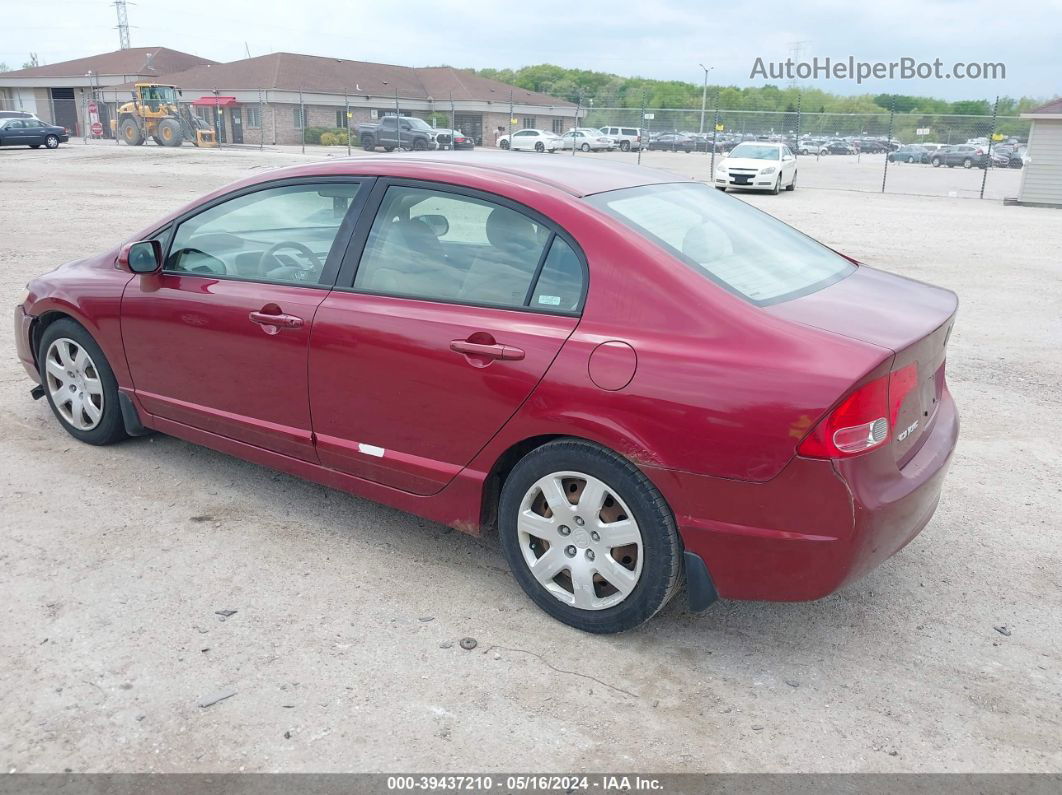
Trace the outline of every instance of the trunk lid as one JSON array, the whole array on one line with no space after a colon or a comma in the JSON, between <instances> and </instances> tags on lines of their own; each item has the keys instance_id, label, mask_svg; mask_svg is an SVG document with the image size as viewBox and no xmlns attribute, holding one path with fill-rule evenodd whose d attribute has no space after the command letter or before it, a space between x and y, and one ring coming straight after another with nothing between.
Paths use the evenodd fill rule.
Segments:
<instances>
[{"instance_id":1,"label":"trunk lid","mask_svg":"<svg viewBox=\"0 0 1062 795\"><path fill-rule=\"evenodd\" d=\"M935 419L945 383L944 372L946 349L958 303L956 295L951 291L861 265L850 276L814 293L766 307L765 311L777 317L886 348L894 352L890 393L890 437L887 444L901 467L914 456Z\"/></svg>"}]
</instances>

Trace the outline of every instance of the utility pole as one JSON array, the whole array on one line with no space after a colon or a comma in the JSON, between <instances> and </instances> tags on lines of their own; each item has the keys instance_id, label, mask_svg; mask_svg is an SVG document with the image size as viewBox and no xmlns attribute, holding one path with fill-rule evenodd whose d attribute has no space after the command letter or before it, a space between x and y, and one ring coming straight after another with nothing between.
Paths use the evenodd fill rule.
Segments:
<instances>
[{"instance_id":1,"label":"utility pole","mask_svg":"<svg viewBox=\"0 0 1062 795\"><path fill-rule=\"evenodd\" d=\"M706 105L706 101L708 78L710 71L715 67L707 67L702 64L698 64L704 71L704 78L702 92L702 104L700 116L700 122L699 133L703 134L704 132Z\"/></svg>"},{"instance_id":2,"label":"utility pole","mask_svg":"<svg viewBox=\"0 0 1062 795\"><path fill-rule=\"evenodd\" d=\"M126 0L114 0L114 4L117 14L117 28L119 32L120 44L120 49L124 50L130 48L129 26L127 16L127 5Z\"/></svg>"}]
</instances>

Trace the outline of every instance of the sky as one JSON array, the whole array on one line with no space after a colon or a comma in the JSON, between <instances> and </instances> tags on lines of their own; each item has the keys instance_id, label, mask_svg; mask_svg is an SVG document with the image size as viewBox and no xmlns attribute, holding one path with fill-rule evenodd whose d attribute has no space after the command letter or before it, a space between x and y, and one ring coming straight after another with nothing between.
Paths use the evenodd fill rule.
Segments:
<instances>
[{"instance_id":1,"label":"sky","mask_svg":"<svg viewBox=\"0 0 1062 795\"><path fill-rule=\"evenodd\" d=\"M948 72L954 63L1004 63L1007 78L990 80L925 79L799 80L795 83L842 94L887 92L936 96L948 100L990 98L996 95L1050 97L1062 95L1062 0L1032 0L1008 6L995 0L894 0L883 3L854 3L849 0L757 0L753 3L661 0L625 3L573 0L429 0L252 0L140 0L127 6L132 46L164 46L220 61L284 51L408 65L512 68L544 62L634 76L702 82L701 62L712 69L709 83L742 86L790 83L750 76L756 60L783 61L798 51L801 60L821 59L890 62L906 57L929 62L939 58ZM22 0L0 0L0 61L18 69L32 51L49 63L117 49L116 12L109 0L48 0L44 5Z\"/></svg>"}]
</instances>

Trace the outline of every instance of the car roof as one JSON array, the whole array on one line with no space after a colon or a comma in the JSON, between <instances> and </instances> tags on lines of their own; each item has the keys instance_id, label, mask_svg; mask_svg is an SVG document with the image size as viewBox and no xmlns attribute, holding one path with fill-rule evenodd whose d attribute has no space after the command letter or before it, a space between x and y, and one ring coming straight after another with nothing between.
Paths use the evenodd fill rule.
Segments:
<instances>
[{"instance_id":1,"label":"car roof","mask_svg":"<svg viewBox=\"0 0 1062 795\"><path fill-rule=\"evenodd\" d=\"M456 184L464 184L470 175L480 178L496 175L504 179L508 177L551 187L577 197L638 186L695 181L678 176L671 172L586 157L566 157L562 155L541 155L504 152L482 152L470 157L468 153L436 152L408 152L400 155L363 156L338 159L311 165L300 165L263 174L261 179L275 179L285 176L305 176L329 174L342 174L415 178L422 170L424 179L440 181L449 180Z\"/></svg>"}]
</instances>

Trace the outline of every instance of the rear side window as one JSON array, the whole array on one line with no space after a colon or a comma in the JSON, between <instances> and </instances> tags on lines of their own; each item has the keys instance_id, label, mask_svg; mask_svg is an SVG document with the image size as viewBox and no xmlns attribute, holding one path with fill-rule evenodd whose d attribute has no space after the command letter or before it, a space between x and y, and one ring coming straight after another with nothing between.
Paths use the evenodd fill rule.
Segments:
<instances>
[{"instance_id":1,"label":"rear side window","mask_svg":"<svg viewBox=\"0 0 1062 795\"><path fill-rule=\"evenodd\" d=\"M816 291L849 275L855 268L848 260L783 223L741 201L719 194L715 189L699 183L675 183L618 190L589 196L587 201L619 219L697 271L732 292L758 305L767 305Z\"/></svg>"},{"instance_id":2,"label":"rear side window","mask_svg":"<svg viewBox=\"0 0 1062 795\"><path fill-rule=\"evenodd\" d=\"M353 283L356 289L402 297L508 308L530 307L539 311L568 312L577 310L583 293L583 263L573 249L548 226L518 210L473 196L423 188L392 186L387 190L368 237Z\"/></svg>"}]
</instances>

